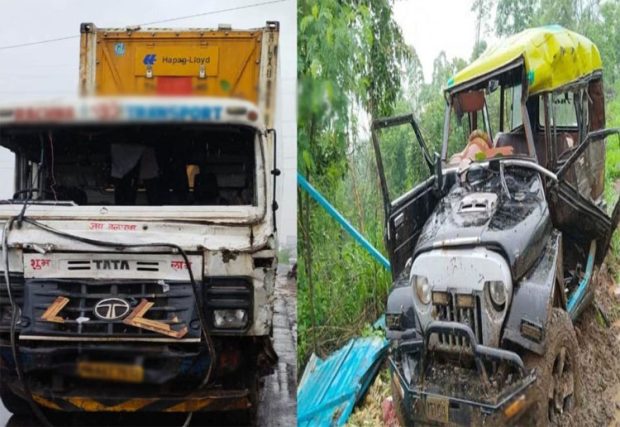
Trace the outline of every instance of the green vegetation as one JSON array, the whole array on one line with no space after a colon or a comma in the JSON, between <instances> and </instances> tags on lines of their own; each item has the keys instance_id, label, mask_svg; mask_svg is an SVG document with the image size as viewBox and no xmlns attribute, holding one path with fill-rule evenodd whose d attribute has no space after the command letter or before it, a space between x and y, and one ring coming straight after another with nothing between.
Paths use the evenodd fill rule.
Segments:
<instances>
[{"instance_id":1,"label":"green vegetation","mask_svg":"<svg viewBox=\"0 0 620 427\"><path fill-rule=\"evenodd\" d=\"M448 58L444 52L438 52L430 83L425 83L421 66L413 46L407 46L392 16L392 0L301 0L299 4L298 75L299 93L298 130L298 170L373 244L385 254L383 239L383 210L369 131L373 119L400 113L413 112L431 149L438 150L441 143L445 102L441 91L450 77L468 62L462 58ZM302 367L313 351L323 356L353 336L358 335L383 312L391 276L359 246L303 191L298 192L299 267L298 272L298 360ZM620 0L474 0L472 8L476 15L476 38L469 60L478 56L486 46L485 38L491 34L488 22L494 22L493 31L496 36L508 35L530 26L558 23L588 36L599 46L603 57L608 108L608 126L620 125ZM412 135L399 128L382 133L382 147L387 176L394 197L429 172L422 164ZM609 203L617 197L613 184L620 176L620 146L615 138L608 138L606 195ZM616 259L620 258L620 238L616 232L614 243ZM462 135L454 139L455 144L465 139Z\"/></svg>"},{"instance_id":2,"label":"green vegetation","mask_svg":"<svg viewBox=\"0 0 620 427\"><path fill-rule=\"evenodd\" d=\"M620 137L613 137L607 139L606 156L606 170L605 197L610 210L611 210L620 196ZM613 88L611 100L607 105L607 127L613 127L620 128L620 78ZM611 254L608 261L613 274L615 272L615 282L620 285L620 232L617 230L612 239L612 243Z\"/></svg>"}]
</instances>

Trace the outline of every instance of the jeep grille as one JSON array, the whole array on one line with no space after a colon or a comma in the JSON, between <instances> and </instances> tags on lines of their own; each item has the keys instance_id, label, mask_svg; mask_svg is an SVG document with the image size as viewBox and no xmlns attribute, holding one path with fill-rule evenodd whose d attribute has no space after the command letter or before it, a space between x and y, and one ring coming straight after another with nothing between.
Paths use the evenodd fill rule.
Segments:
<instances>
[{"instance_id":1,"label":"jeep grille","mask_svg":"<svg viewBox=\"0 0 620 427\"><path fill-rule=\"evenodd\" d=\"M468 299L472 303L466 304L457 304L457 294L453 293L442 293L444 298L433 298L433 307L435 314L435 320L458 322L468 325L473 331L479 344L483 344L482 333L482 323L480 307L480 297L475 295L467 295ZM462 351L471 348L467 338L446 333L442 333L438 335L438 345L439 349L447 351Z\"/></svg>"}]
</instances>

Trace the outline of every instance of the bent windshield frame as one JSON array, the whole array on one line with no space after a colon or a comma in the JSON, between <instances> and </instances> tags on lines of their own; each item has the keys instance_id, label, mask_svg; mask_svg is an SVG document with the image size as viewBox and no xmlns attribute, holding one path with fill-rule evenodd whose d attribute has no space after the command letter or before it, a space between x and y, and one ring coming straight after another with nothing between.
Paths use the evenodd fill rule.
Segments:
<instances>
[{"instance_id":1,"label":"bent windshield frame","mask_svg":"<svg viewBox=\"0 0 620 427\"><path fill-rule=\"evenodd\" d=\"M475 82L457 90L453 89L447 92L441 160L448 166L457 164L466 159L476 162L492 159L497 156L527 158L537 159L527 104L527 86L524 82L523 65L519 63L506 70Z\"/></svg>"}]
</instances>

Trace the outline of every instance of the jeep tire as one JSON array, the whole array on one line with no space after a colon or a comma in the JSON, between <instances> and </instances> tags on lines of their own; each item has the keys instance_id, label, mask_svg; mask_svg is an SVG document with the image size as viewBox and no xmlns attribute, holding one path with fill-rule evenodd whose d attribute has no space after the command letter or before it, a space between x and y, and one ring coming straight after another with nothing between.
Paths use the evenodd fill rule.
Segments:
<instances>
[{"instance_id":1,"label":"jeep tire","mask_svg":"<svg viewBox=\"0 0 620 427\"><path fill-rule=\"evenodd\" d=\"M566 425L579 403L581 383L579 375L578 343L573 325L567 312L558 308L553 308L546 333L547 344L545 354L541 356L533 353L528 353L524 358L524 362L527 368L535 370L537 378L534 386L534 402L530 411L527 411L529 425L545 426L550 425Z\"/></svg>"}]
</instances>

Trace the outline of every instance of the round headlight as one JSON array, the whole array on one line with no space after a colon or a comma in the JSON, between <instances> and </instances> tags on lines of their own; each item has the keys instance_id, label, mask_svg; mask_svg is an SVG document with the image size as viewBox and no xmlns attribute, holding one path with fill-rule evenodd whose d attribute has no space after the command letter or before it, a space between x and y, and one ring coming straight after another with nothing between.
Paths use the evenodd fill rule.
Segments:
<instances>
[{"instance_id":1,"label":"round headlight","mask_svg":"<svg viewBox=\"0 0 620 427\"><path fill-rule=\"evenodd\" d=\"M430 303L431 299L431 288L426 277L414 275L413 278L413 282L416 292L418 299L422 304L426 305Z\"/></svg>"},{"instance_id":2,"label":"round headlight","mask_svg":"<svg viewBox=\"0 0 620 427\"><path fill-rule=\"evenodd\" d=\"M488 284L488 290L491 300L495 305L499 307L503 307L506 302L507 296L507 290L504 282L500 281L489 281Z\"/></svg>"}]
</instances>

